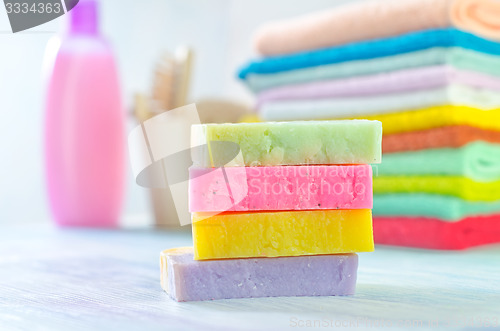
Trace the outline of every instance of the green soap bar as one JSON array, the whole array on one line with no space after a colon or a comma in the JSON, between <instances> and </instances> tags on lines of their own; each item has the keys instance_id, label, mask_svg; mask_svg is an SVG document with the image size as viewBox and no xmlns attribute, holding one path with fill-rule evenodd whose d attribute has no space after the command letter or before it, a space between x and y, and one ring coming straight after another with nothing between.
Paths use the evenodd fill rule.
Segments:
<instances>
[{"instance_id":1,"label":"green soap bar","mask_svg":"<svg viewBox=\"0 0 500 331\"><path fill-rule=\"evenodd\" d=\"M473 201L491 201L500 200L500 181L486 182L477 182L465 177L455 176L382 176L373 178L373 190L374 194L396 193L428 193L448 195L459 197L466 200Z\"/></svg>"},{"instance_id":2,"label":"green soap bar","mask_svg":"<svg viewBox=\"0 0 500 331\"><path fill-rule=\"evenodd\" d=\"M406 194L376 194L373 198L374 203L373 212L373 216L410 216L438 218L444 221L458 221L466 217L492 214L496 214L500 212L500 201L488 202L473 202L450 196L434 194L414 193Z\"/></svg>"},{"instance_id":3,"label":"green soap bar","mask_svg":"<svg viewBox=\"0 0 500 331\"><path fill-rule=\"evenodd\" d=\"M384 155L384 162L374 168L374 174L383 176L404 175L452 175L463 176L474 180L483 182L494 181L500 179L500 144L495 144L479 141L468 144L460 148L449 148L429 149L417 151L396 153L391 153Z\"/></svg>"},{"instance_id":4,"label":"green soap bar","mask_svg":"<svg viewBox=\"0 0 500 331\"><path fill-rule=\"evenodd\" d=\"M210 124L192 125L192 146L202 146L210 142L208 149L200 149L192 155L194 165L200 167L211 167L226 164L228 159L233 161L227 166L266 166L316 164L368 164L381 162L382 123L378 121L358 120L340 120L338 121L308 121L220 124ZM211 148L212 142L230 142L239 145L241 152L240 156L233 159L231 148Z\"/></svg>"}]
</instances>

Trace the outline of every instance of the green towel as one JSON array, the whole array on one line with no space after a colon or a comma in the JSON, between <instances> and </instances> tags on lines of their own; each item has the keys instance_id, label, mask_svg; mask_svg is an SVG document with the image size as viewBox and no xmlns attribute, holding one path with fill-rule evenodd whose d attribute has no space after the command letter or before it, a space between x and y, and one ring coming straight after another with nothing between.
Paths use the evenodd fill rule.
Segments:
<instances>
[{"instance_id":1,"label":"green towel","mask_svg":"<svg viewBox=\"0 0 500 331\"><path fill-rule=\"evenodd\" d=\"M500 213L500 201L488 202L473 202L450 196L431 194L408 193L410 194L378 194L373 197L374 204L373 211L373 216L415 216L437 218L450 222L457 221L469 216L486 215L496 213Z\"/></svg>"},{"instance_id":2,"label":"green towel","mask_svg":"<svg viewBox=\"0 0 500 331\"><path fill-rule=\"evenodd\" d=\"M384 154L382 164L373 166L374 176L399 176L430 175L461 176L466 177L478 182L486 182L495 181L500 179L500 144L496 144L480 141L476 141L459 148L451 148L429 149L417 151Z\"/></svg>"}]
</instances>

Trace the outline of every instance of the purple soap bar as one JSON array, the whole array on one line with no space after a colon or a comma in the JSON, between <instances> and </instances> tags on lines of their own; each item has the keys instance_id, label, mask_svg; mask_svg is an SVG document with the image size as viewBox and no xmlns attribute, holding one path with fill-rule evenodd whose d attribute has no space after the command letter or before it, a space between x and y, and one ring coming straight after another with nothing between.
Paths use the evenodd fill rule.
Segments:
<instances>
[{"instance_id":1,"label":"purple soap bar","mask_svg":"<svg viewBox=\"0 0 500 331\"><path fill-rule=\"evenodd\" d=\"M252 258L197 261L193 260L193 247L187 247L166 250L161 253L161 286L175 301L194 301L239 298L273 297L282 296L317 296L352 295L355 291L358 261L358 256L354 254L322 255L270 258Z\"/></svg>"}]
</instances>

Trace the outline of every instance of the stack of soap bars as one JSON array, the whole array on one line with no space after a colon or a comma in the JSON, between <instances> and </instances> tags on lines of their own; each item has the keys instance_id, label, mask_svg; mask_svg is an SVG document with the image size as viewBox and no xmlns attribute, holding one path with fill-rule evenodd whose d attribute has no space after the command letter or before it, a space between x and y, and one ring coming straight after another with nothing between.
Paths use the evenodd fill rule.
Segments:
<instances>
[{"instance_id":1,"label":"stack of soap bars","mask_svg":"<svg viewBox=\"0 0 500 331\"><path fill-rule=\"evenodd\" d=\"M355 289L358 260L356 253L373 251L372 216L372 172L370 163L379 163L381 159L381 123L377 121L357 120L317 121L197 125L193 127L192 141L196 144L207 144L208 152L193 155L193 166L190 170L189 201L192 214L193 248L166 249L161 255L161 284L174 300L185 301L279 296L311 296L352 295ZM227 151L210 148L212 142L232 142L240 147L238 155L223 167L216 167L220 160L227 157Z\"/></svg>"},{"instance_id":2,"label":"stack of soap bars","mask_svg":"<svg viewBox=\"0 0 500 331\"><path fill-rule=\"evenodd\" d=\"M239 75L257 95L258 117L262 120L288 120L358 118L380 120L384 129L384 162L374 169L374 235L376 243L436 249L460 249L500 241L500 43L500 16L486 14L500 11L500 2L487 0L376 0L361 2L295 19L268 24L260 29L255 38L256 49L265 57L249 63Z\"/></svg>"}]
</instances>

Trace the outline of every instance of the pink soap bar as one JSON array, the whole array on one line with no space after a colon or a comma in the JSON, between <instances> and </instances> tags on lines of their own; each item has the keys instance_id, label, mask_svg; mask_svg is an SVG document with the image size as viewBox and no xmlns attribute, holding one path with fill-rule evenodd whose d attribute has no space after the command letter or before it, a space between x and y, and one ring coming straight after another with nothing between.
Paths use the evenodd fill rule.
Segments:
<instances>
[{"instance_id":1,"label":"pink soap bar","mask_svg":"<svg viewBox=\"0 0 500 331\"><path fill-rule=\"evenodd\" d=\"M253 211L331 209L372 209L372 170L370 165L316 165L308 166L241 167L211 168L190 168L190 180L189 199L191 212Z\"/></svg>"}]
</instances>

